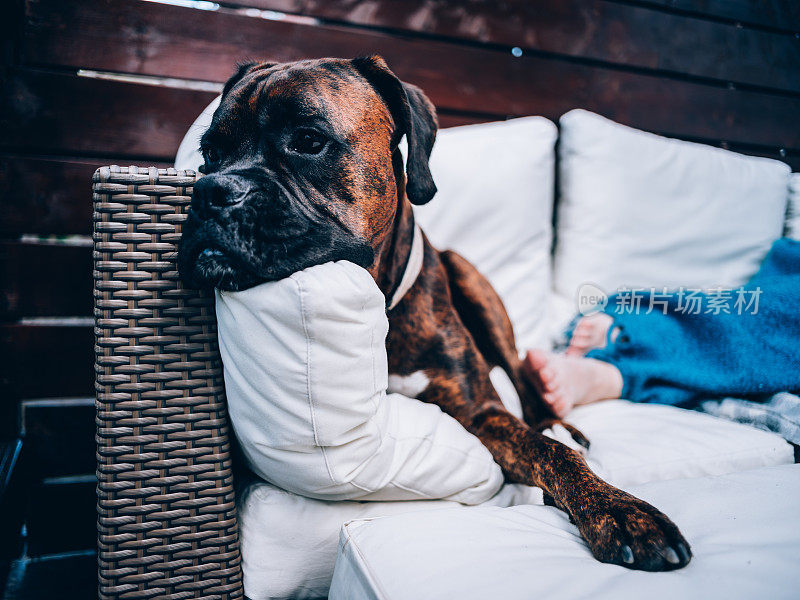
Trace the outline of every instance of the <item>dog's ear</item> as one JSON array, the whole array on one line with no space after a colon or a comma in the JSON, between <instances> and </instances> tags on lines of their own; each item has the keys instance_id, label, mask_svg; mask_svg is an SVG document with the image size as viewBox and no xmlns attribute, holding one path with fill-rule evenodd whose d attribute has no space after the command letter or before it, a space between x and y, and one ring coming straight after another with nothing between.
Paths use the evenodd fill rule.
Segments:
<instances>
[{"instance_id":1,"label":"dog's ear","mask_svg":"<svg viewBox=\"0 0 800 600\"><path fill-rule=\"evenodd\" d=\"M235 72L225 83L221 94L223 97L240 81L249 73L254 70L268 69L278 63L273 62L251 61L237 63L237 68Z\"/></svg>"},{"instance_id":2,"label":"dog's ear","mask_svg":"<svg viewBox=\"0 0 800 600\"><path fill-rule=\"evenodd\" d=\"M429 202L437 191L429 167L429 159L438 127L438 122L434 106L421 90L416 86L401 82L388 67L382 57L376 55L353 59L352 63L355 68L375 89L387 105L396 125L392 143L395 147L404 133L407 138L408 148L406 193L412 203L419 205Z\"/></svg>"}]
</instances>

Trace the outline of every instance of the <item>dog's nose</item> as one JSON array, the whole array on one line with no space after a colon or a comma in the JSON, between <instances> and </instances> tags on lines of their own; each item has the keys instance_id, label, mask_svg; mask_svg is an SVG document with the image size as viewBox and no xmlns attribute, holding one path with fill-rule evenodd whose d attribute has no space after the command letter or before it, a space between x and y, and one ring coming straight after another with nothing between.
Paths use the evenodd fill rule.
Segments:
<instances>
[{"instance_id":1,"label":"dog's nose","mask_svg":"<svg viewBox=\"0 0 800 600\"><path fill-rule=\"evenodd\" d=\"M210 174L201 178L195 183L193 192L192 207L203 216L214 210L222 209L241 203L249 191L249 186L238 177L221 174Z\"/></svg>"}]
</instances>

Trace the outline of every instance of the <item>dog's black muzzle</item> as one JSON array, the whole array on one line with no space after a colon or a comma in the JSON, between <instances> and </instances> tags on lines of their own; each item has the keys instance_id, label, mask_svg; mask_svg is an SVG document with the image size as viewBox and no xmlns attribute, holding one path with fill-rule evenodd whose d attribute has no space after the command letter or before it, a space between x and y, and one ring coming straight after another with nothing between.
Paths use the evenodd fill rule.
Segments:
<instances>
[{"instance_id":1,"label":"dog's black muzzle","mask_svg":"<svg viewBox=\"0 0 800 600\"><path fill-rule=\"evenodd\" d=\"M262 174L246 172L220 172L204 176L196 182L190 212L182 227L182 235L178 252L178 268L181 279L192 287L215 288L231 291L243 290L263 282L284 278L307 267L335 260L348 260L366 268L372 264L373 252L367 242L356 238L330 216L316 211L296 198L290 197L278 183Z\"/></svg>"},{"instance_id":2,"label":"dog's black muzzle","mask_svg":"<svg viewBox=\"0 0 800 600\"><path fill-rule=\"evenodd\" d=\"M196 212L197 216L203 219L211 217L215 213L241 203L252 192L252 183L243 177L232 174L210 174L200 178L195 184L191 208Z\"/></svg>"}]
</instances>

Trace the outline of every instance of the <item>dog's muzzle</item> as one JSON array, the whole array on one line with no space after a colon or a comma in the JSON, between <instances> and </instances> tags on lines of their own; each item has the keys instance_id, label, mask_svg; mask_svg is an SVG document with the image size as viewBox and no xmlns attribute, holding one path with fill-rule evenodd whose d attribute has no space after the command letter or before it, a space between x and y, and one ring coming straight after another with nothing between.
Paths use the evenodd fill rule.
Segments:
<instances>
[{"instance_id":1,"label":"dog's muzzle","mask_svg":"<svg viewBox=\"0 0 800 600\"><path fill-rule=\"evenodd\" d=\"M236 175L226 174L209 174L199 179L194 186L192 202L192 208L200 218L208 218L216 211L220 211L241 203L252 192L252 185L245 179Z\"/></svg>"}]
</instances>

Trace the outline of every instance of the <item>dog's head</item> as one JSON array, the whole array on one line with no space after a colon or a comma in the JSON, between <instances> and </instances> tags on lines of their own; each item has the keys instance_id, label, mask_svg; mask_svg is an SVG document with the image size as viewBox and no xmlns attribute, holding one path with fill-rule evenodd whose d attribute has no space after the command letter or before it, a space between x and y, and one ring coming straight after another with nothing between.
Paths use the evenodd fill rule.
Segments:
<instances>
[{"instance_id":1,"label":"dog's head","mask_svg":"<svg viewBox=\"0 0 800 600\"><path fill-rule=\"evenodd\" d=\"M416 205L428 202L436 191L427 163L438 127L434 107L418 88L401 82L377 55L369 58L308 60L282 64L256 63L242 65L224 87L221 103L201 141L204 175L195 185L191 208L183 229L178 258L179 274L189 285L240 291L265 281L276 280L313 265L336 260L348 260L370 270L391 227L403 195ZM397 145L404 134L408 142L407 180L404 176Z\"/></svg>"}]
</instances>

